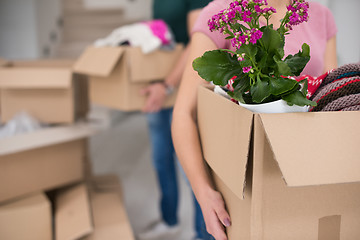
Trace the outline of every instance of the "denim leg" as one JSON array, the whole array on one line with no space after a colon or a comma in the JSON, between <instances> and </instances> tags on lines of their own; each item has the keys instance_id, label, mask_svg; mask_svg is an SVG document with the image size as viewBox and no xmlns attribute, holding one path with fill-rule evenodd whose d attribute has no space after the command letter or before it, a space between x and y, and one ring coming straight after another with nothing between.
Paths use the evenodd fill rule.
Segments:
<instances>
[{"instance_id":1,"label":"denim leg","mask_svg":"<svg viewBox=\"0 0 360 240\"><path fill-rule=\"evenodd\" d=\"M161 199L160 206L163 220L169 225L176 225L178 222L177 216L178 204L178 186L176 172L176 166L174 156L174 149L171 136L171 128L172 108L170 109L164 109L156 113L149 113L147 116L152 152L153 165L155 169L160 189Z\"/></svg>"},{"instance_id":2,"label":"denim leg","mask_svg":"<svg viewBox=\"0 0 360 240\"><path fill-rule=\"evenodd\" d=\"M194 195L193 195L195 210L195 222L196 238L202 239L205 240L215 240L207 231L201 208Z\"/></svg>"},{"instance_id":3,"label":"denim leg","mask_svg":"<svg viewBox=\"0 0 360 240\"><path fill-rule=\"evenodd\" d=\"M192 193L193 200L194 206L194 214L195 234L195 238L205 240L216 240L207 232L206 227L201 208L193 192ZM184 177L187 184L190 185L190 184L184 171L181 165L179 165L180 171Z\"/></svg>"}]
</instances>

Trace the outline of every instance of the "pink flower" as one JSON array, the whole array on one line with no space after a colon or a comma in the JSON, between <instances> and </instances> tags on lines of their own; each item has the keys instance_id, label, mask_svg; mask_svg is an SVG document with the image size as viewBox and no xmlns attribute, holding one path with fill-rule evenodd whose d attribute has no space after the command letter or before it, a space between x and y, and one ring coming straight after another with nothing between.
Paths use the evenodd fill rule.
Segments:
<instances>
[{"instance_id":1,"label":"pink flower","mask_svg":"<svg viewBox=\"0 0 360 240\"><path fill-rule=\"evenodd\" d=\"M250 72L251 68L252 70L252 66L247 66L249 67L243 67L243 73L247 73Z\"/></svg>"}]
</instances>

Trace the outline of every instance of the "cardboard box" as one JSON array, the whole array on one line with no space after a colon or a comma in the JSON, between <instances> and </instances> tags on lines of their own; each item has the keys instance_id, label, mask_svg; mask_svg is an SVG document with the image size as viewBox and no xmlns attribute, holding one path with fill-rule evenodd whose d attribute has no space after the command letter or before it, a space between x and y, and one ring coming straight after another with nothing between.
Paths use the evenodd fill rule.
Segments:
<instances>
[{"instance_id":1,"label":"cardboard box","mask_svg":"<svg viewBox=\"0 0 360 240\"><path fill-rule=\"evenodd\" d=\"M0 68L0 83L2 120L6 122L13 118L15 114L21 111L25 111L43 123L73 123L76 119L85 118L89 108L88 101L88 94L87 81L86 77L73 73L72 70L73 61L57 60L40 60L38 61L21 61L13 62L6 67Z\"/></svg>"},{"instance_id":2,"label":"cardboard box","mask_svg":"<svg viewBox=\"0 0 360 240\"><path fill-rule=\"evenodd\" d=\"M55 204L55 227L56 225L55 233L55 240L74 240L81 239L89 234L93 231L93 226L91 214L90 201L87 188L84 183L73 185L60 190L56 193Z\"/></svg>"},{"instance_id":3,"label":"cardboard box","mask_svg":"<svg viewBox=\"0 0 360 240\"><path fill-rule=\"evenodd\" d=\"M253 240L302 240L306 239L327 240L360 239L360 233L360 130L359 122L360 112L333 112L266 114L255 114L214 93L211 89L200 87L198 94L198 123L204 157L211 169L216 185L223 196L232 220L232 225L227 232L230 240L248 239Z\"/></svg>"},{"instance_id":4,"label":"cardboard box","mask_svg":"<svg viewBox=\"0 0 360 240\"><path fill-rule=\"evenodd\" d=\"M4 67L9 65L11 63L5 59L1 58L0 59L0 67Z\"/></svg>"},{"instance_id":5,"label":"cardboard box","mask_svg":"<svg viewBox=\"0 0 360 240\"><path fill-rule=\"evenodd\" d=\"M52 240L52 232L51 209L50 203L46 196L42 193L38 193L31 195L7 204L0 205L0 239L7 240Z\"/></svg>"},{"instance_id":6,"label":"cardboard box","mask_svg":"<svg viewBox=\"0 0 360 240\"><path fill-rule=\"evenodd\" d=\"M74 71L78 73L85 74L90 76L90 98L92 102L107 107L125 111L132 111L141 110L145 102L145 97L140 95L140 90L151 82L156 81L162 81L168 75L175 65L181 54L183 46L179 44L174 51L168 51L160 50L147 54L143 54L140 48L126 46L120 47L88 47L84 53L80 57L74 66ZM169 107L173 106L177 94L171 94L167 100L163 107Z\"/></svg>"},{"instance_id":7,"label":"cardboard box","mask_svg":"<svg viewBox=\"0 0 360 240\"><path fill-rule=\"evenodd\" d=\"M86 138L93 134L94 130L88 125L84 124L48 128L30 133L11 137L0 140L0 202L24 195L36 191L48 190L81 180L84 178L84 160L86 155L85 150Z\"/></svg>"},{"instance_id":8,"label":"cardboard box","mask_svg":"<svg viewBox=\"0 0 360 240\"><path fill-rule=\"evenodd\" d=\"M103 175L101 176L94 176L91 182L78 184L58 190L55 194L55 226L56 240L74 240L78 239L89 240L135 240L127 215L122 199L122 193L118 178L114 175Z\"/></svg>"},{"instance_id":9,"label":"cardboard box","mask_svg":"<svg viewBox=\"0 0 360 240\"><path fill-rule=\"evenodd\" d=\"M4 59L0 58L0 68L4 67L9 66L10 62ZM1 120L1 90L0 93L0 125L2 121Z\"/></svg>"},{"instance_id":10,"label":"cardboard box","mask_svg":"<svg viewBox=\"0 0 360 240\"><path fill-rule=\"evenodd\" d=\"M132 230L124 204L122 196L121 187L119 183L119 179L114 175L105 175L103 176L96 176L93 181L90 193L91 199L91 203L95 228L94 232L88 236L83 240L116 240L120 239L125 240L136 240Z\"/></svg>"}]
</instances>

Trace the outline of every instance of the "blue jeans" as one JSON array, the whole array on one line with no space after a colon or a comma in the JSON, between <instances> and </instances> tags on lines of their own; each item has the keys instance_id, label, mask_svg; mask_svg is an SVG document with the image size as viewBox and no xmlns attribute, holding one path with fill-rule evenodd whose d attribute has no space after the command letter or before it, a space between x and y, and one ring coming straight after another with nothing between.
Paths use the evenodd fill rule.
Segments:
<instances>
[{"instance_id":1,"label":"blue jeans","mask_svg":"<svg viewBox=\"0 0 360 240\"><path fill-rule=\"evenodd\" d=\"M147 119L149 128L149 132L152 150L153 165L155 169L160 189L161 198L160 203L161 215L163 220L170 226L178 224L177 209L178 211L178 196L179 196L176 166L176 162L175 153L171 136L172 107L169 109L164 109L155 113L147 113ZM204 240L213 239L206 231L205 225L200 207L194 196L195 214L195 225L196 237Z\"/></svg>"}]
</instances>

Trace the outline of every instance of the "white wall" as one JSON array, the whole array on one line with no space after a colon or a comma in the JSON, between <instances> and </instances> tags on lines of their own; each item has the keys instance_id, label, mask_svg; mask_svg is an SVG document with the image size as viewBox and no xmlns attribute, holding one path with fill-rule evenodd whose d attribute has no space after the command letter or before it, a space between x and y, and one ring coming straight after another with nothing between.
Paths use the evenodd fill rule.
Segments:
<instances>
[{"instance_id":1,"label":"white wall","mask_svg":"<svg viewBox=\"0 0 360 240\"><path fill-rule=\"evenodd\" d=\"M83 0L84 4L85 7L89 9L110 8L121 8L125 9L125 16L130 20L135 19L150 19L151 17L151 12L152 0Z\"/></svg>"},{"instance_id":2,"label":"white wall","mask_svg":"<svg viewBox=\"0 0 360 240\"><path fill-rule=\"evenodd\" d=\"M57 47L61 40L61 29L59 25L60 18L62 14L62 7L59 0L36 0L37 4L37 9L36 7L37 14L37 18L38 44L38 52L39 56L44 57L51 57L55 52Z\"/></svg>"},{"instance_id":3,"label":"white wall","mask_svg":"<svg viewBox=\"0 0 360 240\"><path fill-rule=\"evenodd\" d=\"M58 40L59 30L57 23L61 13L61 10L59 0L0 0L0 56L9 59L31 59L49 57L53 52Z\"/></svg>"},{"instance_id":4,"label":"white wall","mask_svg":"<svg viewBox=\"0 0 360 240\"><path fill-rule=\"evenodd\" d=\"M48 48L51 53L57 42L52 42L50 39L54 32L59 37L59 29L57 29L56 22L61 14L61 8L58 0L0 0L0 56L11 59L44 57L44 49ZM329 7L333 13L338 27L337 46L339 65L355 62L360 62L360 14L357 13L360 8L360 0L311 0L319 2ZM120 7L125 9L125 15L129 20L136 19L150 19L151 15L151 8L152 0L83 0L88 8L109 8ZM39 16L37 19L36 14Z\"/></svg>"},{"instance_id":5,"label":"white wall","mask_svg":"<svg viewBox=\"0 0 360 240\"><path fill-rule=\"evenodd\" d=\"M337 24L338 29L337 40L337 48L339 65L342 65L348 63L360 62L360 16L359 12L360 6L360 0L331 0L329 4L330 9L332 10Z\"/></svg>"},{"instance_id":6,"label":"white wall","mask_svg":"<svg viewBox=\"0 0 360 240\"><path fill-rule=\"evenodd\" d=\"M0 56L6 58L12 59L21 58L32 58L37 57L38 53L37 45L38 39L37 33L35 30L37 26L36 25L35 7L34 0L0 0Z\"/></svg>"}]
</instances>

